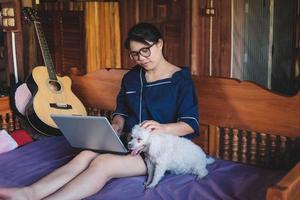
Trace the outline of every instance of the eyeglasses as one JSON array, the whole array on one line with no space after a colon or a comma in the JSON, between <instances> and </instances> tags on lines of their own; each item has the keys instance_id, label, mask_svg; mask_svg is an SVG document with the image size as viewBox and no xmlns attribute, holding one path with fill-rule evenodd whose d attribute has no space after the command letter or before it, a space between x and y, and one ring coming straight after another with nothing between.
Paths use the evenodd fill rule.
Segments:
<instances>
[{"instance_id":1,"label":"eyeglasses","mask_svg":"<svg viewBox=\"0 0 300 200\"><path fill-rule=\"evenodd\" d=\"M138 51L131 51L130 50L129 55L131 59L136 61L139 60L140 55L147 58L148 57L152 54L151 53L150 48L155 44L157 43L154 43L150 45L150 46L142 48Z\"/></svg>"}]
</instances>

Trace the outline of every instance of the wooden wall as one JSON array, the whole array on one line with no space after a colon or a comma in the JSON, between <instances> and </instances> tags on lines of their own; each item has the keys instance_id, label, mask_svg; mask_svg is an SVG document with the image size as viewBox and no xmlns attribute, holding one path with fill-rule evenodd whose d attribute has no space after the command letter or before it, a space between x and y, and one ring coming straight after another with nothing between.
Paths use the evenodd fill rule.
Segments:
<instances>
[{"instance_id":1,"label":"wooden wall","mask_svg":"<svg viewBox=\"0 0 300 200\"><path fill-rule=\"evenodd\" d=\"M121 34L122 38L122 44L124 44L128 30L132 26L138 22L148 22L152 23L158 27L161 31L164 37L165 44L164 45L164 53L167 59L175 64L182 66L190 66L190 18L191 10L190 6L191 0L180 0L176 1L172 0L127 0L125 1L120 1ZM129 60L127 50L123 48L122 53L123 68L128 68L134 64Z\"/></svg>"},{"instance_id":2,"label":"wooden wall","mask_svg":"<svg viewBox=\"0 0 300 200\"><path fill-rule=\"evenodd\" d=\"M213 0L128 0L124 1L118 0L110 0L119 3L121 35L121 68L129 68L134 64L128 57L127 51L123 46L128 29L137 22L144 21L152 23L159 27L165 36L165 45L164 52L167 59L175 64L183 66L190 66L193 74L195 75L216 76L229 77L237 72L231 70L231 25L232 21L231 16L231 0L225 0L221 1ZM33 26L20 19L22 26L21 32L16 33L18 56L17 55L19 76L22 80L30 73L32 68L40 63L39 58L40 52ZM31 0L22 0L20 6L30 6L50 9L68 10L84 12L85 3L82 1L40 0L40 5L35 5L35 1ZM5 33L7 67L6 71L9 83L13 78L13 70L11 40L11 33ZM297 67L291 66L292 79L295 76L299 77L299 63ZM78 62L82 67L80 71L84 73L86 68L83 56L77 56L75 60L79 57L83 58ZM54 63L64 63L63 59L57 60L62 56L57 51ZM62 74L66 74L66 69L64 65L61 69L56 70ZM60 46L49 44L57 49L61 48ZM51 27L53 32L57 32L56 27ZM68 58L67 64L71 63L72 59ZM84 29L80 28L81 30L80 34L84 34ZM4 0L6 1L21 2L16 0ZM298 64L299 59L294 61ZM85 56L85 52L80 51ZM239 77L234 75L235 79Z\"/></svg>"},{"instance_id":3,"label":"wooden wall","mask_svg":"<svg viewBox=\"0 0 300 200\"><path fill-rule=\"evenodd\" d=\"M192 0L192 6L191 35L191 57L192 73L196 75L222 76L226 77L230 77L231 32L231 1L229 0L218 1L196 0Z\"/></svg>"},{"instance_id":4,"label":"wooden wall","mask_svg":"<svg viewBox=\"0 0 300 200\"><path fill-rule=\"evenodd\" d=\"M46 11L40 13L40 21L42 22L43 30L45 34L49 49L52 55L53 62L56 67L57 74L64 75L69 74L70 69L74 67L77 69L78 73L82 74L86 73L85 52L84 16L83 11ZM43 61L40 57L40 63L43 63Z\"/></svg>"},{"instance_id":5,"label":"wooden wall","mask_svg":"<svg viewBox=\"0 0 300 200\"><path fill-rule=\"evenodd\" d=\"M125 1L119 1L120 7L121 42L122 68L129 68L134 64L128 57L127 51L123 46L127 32L131 26L141 21L153 23L160 28L165 38L165 43L164 52L167 59L175 64L182 66L190 66L194 75L230 76L230 47L231 43L230 38L231 9L230 0L218 1L196 0L128 0ZM24 54L24 64L21 64L21 68L24 73L23 77L29 75L32 68L40 63L40 53L33 26L23 21L22 34L20 34L25 40L18 43L19 47L24 47L23 56ZM58 9L63 11L69 9L77 9L76 5L70 1L58 1L42 0L40 5L31 4L27 1L23 6L31 6L46 9ZM52 42L59 40L59 38L49 38L50 51L57 50L63 48ZM55 63L61 65L65 61L61 59L61 55L56 51L53 55ZM205 14L205 9L211 7L216 11L212 17ZM66 70L64 66L62 69L56 69L61 74L66 74ZM84 11L84 3L80 2L79 10ZM52 25L53 33L57 32L56 28ZM7 66L13 66L9 62ZM48 29L52 28L49 25Z\"/></svg>"}]
</instances>

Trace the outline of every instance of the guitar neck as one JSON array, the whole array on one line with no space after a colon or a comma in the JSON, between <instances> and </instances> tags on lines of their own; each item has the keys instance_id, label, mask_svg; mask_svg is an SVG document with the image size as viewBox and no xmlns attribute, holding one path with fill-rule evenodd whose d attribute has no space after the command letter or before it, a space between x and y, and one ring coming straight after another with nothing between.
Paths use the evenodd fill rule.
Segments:
<instances>
[{"instance_id":1,"label":"guitar neck","mask_svg":"<svg viewBox=\"0 0 300 200\"><path fill-rule=\"evenodd\" d=\"M41 50L44 61L45 64L48 70L48 74L50 79L53 80L57 80L55 69L52 61L50 52L46 41L44 33L42 29L41 23L37 21L34 21L34 25L36 30L37 35Z\"/></svg>"}]
</instances>

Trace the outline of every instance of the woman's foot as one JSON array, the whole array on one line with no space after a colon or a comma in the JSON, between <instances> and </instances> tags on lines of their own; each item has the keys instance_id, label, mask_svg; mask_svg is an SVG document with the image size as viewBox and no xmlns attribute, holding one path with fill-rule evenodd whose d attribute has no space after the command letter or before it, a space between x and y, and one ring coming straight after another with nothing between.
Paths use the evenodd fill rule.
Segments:
<instances>
[{"instance_id":1,"label":"woman's foot","mask_svg":"<svg viewBox=\"0 0 300 200\"><path fill-rule=\"evenodd\" d=\"M30 200L32 199L30 189L26 187L22 188L0 188L0 200Z\"/></svg>"}]
</instances>

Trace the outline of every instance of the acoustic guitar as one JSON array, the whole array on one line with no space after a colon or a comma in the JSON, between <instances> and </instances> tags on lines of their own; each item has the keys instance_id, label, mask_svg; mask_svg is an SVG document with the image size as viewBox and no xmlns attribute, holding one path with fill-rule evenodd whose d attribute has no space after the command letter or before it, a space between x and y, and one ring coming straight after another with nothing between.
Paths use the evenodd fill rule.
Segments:
<instances>
[{"instance_id":1,"label":"acoustic guitar","mask_svg":"<svg viewBox=\"0 0 300 200\"><path fill-rule=\"evenodd\" d=\"M74 94L71 89L71 80L68 76L61 77L56 75L55 69L51 57L41 24L37 19L37 12L33 8L25 7L23 10L24 16L34 23L34 25L41 50L45 66L36 66L32 71L31 75L27 79L26 83L33 96L31 104L30 102L26 109L26 116L31 126L39 132L48 136L61 134L57 126L51 117L52 114L71 115L87 115L85 107L82 103Z\"/></svg>"}]
</instances>

